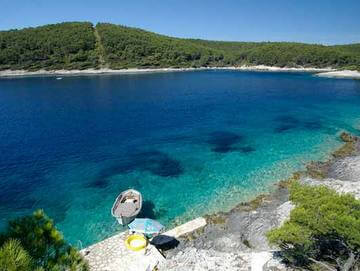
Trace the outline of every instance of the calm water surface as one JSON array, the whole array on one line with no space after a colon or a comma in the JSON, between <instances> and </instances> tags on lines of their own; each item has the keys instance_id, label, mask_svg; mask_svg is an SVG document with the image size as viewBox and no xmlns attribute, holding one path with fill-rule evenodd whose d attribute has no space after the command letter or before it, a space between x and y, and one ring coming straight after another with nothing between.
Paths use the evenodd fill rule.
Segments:
<instances>
[{"instance_id":1,"label":"calm water surface","mask_svg":"<svg viewBox=\"0 0 360 271\"><path fill-rule=\"evenodd\" d=\"M121 229L111 216L110 211L113 201L120 191L133 187L142 192L145 200L142 216L155 218L168 226L207 213L229 209L240 201L249 199L262 192L271 190L275 181L288 176L292 171L302 168L307 161L315 159L325 159L334 148L340 144L336 135L342 130L358 133L360 110L360 81L320 78L301 73L268 73L225 71L200 71L156 74L77 77L64 77L62 81L51 77L0 79L0 223L3 228L8 219L30 213L36 208L43 208L52 217L71 243L86 245L104 238Z\"/></svg>"}]
</instances>

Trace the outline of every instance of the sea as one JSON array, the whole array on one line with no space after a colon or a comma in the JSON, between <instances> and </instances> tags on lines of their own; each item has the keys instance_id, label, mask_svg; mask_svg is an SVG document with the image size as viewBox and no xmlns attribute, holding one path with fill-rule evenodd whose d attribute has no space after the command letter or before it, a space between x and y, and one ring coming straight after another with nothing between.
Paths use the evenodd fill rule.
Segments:
<instances>
[{"instance_id":1,"label":"sea","mask_svg":"<svg viewBox=\"0 0 360 271\"><path fill-rule=\"evenodd\" d=\"M304 169L308 161L328 159L332 151L340 146L339 134L344 130L359 135L360 121L360 80L322 78L311 73L287 72L257 72L222 70L203 70L199 71L110 75L68 76L58 80L51 76L0 79L0 229L4 230L9 220L28 214L39 208L44 209L68 242L82 248L124 230L111 215L112 204L121 191L131 188L141 191L144 199L142 211L139 216L156 219L168 228L206 214L229 210L238 204L274 190L276 182L287 178L295 171Z\"/></svg>"}]
</instances>

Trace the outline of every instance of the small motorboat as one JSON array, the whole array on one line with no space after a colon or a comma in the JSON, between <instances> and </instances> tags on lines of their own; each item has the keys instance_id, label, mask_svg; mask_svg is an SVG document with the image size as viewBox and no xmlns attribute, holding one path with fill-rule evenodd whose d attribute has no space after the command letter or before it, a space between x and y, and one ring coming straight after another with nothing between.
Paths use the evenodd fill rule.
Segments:
<instances>
[{"instance_id":1,"label":"small motorboat","mask_svg":"<svg viewBox=\"0 0 360 271\"><path fill-rule=\"evenodd\" d=\"M56 80L62 80L64 78L60 77L57 77Z\"/></svg>"},{"instance_id":2,"label":"small motorboat","mask_svg":"<svg viewBox=\"0 0 360 271\"><path fill-rule=\"evenodd\" d=\"M142 197L141 193L133 189L128 189L130 190L123 191L116 199L111 210L112 216L114 216L121 225L126 225L132 222L136 217L139 213L142 207Z\"/></svg>"}]
</instances>

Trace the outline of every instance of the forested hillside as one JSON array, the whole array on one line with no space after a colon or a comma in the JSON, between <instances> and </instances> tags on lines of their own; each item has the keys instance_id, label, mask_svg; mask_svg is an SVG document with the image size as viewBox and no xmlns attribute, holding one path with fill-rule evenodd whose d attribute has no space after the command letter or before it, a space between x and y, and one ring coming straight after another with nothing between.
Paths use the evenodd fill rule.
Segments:
<instances>
[{"instance_id":1,"label":"forested hillside","mask_svg":"<svg viewBox=\"0 0 360 271\"><path fill-rule=\"evenodd\" d=\"M317 67L321 68L330 66L336 68L349 67L353 65L360 66L360 46L353 45L333 46L329 46L308 44L284 42L266 42L258 43L236 42L224 42L197 40L191 40L193 43L228 52L231 57L231 63L236 65L243 64L263 65L285 67L294 67L298 66L309 67Z\"/></svg>"},{"instance_id":2,"label":"forested hillside","mask_svg":"<svg viewBox=\"0 0 360 271\"><path fill-rule=\"evenodd\" d=\"M224 54L223 50L214 49L198 44L193 43L183 39L173 38L134 28L103 23L96 26L106 52L106 59L111 68L138 67L178 67L201 66L212 64L224 65Z\"/></svg>"},{"instance_id":3,"label":"forested hillside","mask_svg":"<svg viewBox=\"0 0 360 271\"><path fill-rule=\"evenodd\" d=\"M135 28L103 23L94 26L90 23L84 23L72 22L18 30L0 31L0 70L9 69L24 69L28 70L49 69L79 69L109 67L115 69L140 67L141 68L184 67L219 66L262 65L285 67L326 67L360 69L360 44L329 46L284 42L228 42L173 38Z\"/></svg>"},{"instance_id":4,"label":"forested hillside","mask_svg":"<svg viewBox=\"0 0 360 271\"><path fill-rule=\"evenodd\" d=\"M49 69L81 69L98 66L98 58L95 52L95 37L93 31L93 27L91 23L81 23L76 22L72 23L64 23L20 30L0 31L0 69L24 69L28 70Z\"/></svg>"}]
</instances>

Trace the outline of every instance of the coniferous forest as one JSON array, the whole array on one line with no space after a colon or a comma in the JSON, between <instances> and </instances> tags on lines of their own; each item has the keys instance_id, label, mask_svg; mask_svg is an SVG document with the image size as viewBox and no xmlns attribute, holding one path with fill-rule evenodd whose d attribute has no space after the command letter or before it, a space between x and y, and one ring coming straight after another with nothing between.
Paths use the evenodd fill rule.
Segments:
<instances>
[{"instance_id":1,"label":"coniferous forest","mask_svg":"<svg viewBox=\"0 0 360 271\"><path fill-rule=\"evenodd\" d=\"M235 42L213 41L194 39L183 39L170 37L135 28L105 23L100 23L95 26L87 22L68 22L18 30L0 31L0 70L13 69L37 70L42 69L52 70L63 69L111 68L115 69L132 68L197 67L255 65L263 65L285 67L315 67L319 68L330 67L342 69L360 69L360 44L329 46L288 42Z\"/></svg>"}]
</instances>

